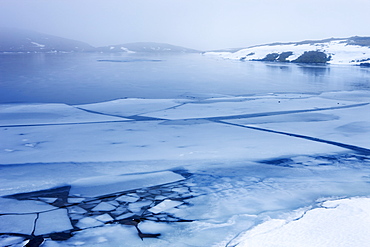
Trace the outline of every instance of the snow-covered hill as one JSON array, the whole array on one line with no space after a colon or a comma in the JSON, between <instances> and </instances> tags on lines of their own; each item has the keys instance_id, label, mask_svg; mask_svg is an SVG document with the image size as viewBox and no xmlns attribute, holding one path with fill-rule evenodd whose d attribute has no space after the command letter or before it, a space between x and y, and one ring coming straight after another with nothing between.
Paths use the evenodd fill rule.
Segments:
<instances>
[{"instance_id":1,"label":"snow-covered hill","mask_svg":"<svg viewBox=\"0 0 370 247\"><path fill-rule=\"evenodd\" d=\"M95 49L95 48L88 44L83 42L50 35L26 30L10 29L2 28L0 31L0 52L76 52L91 51Z\"/></svg>"},{"instance_id":2,"label":"snow-covered hill","mask_svg":"<svg viewBox=\"0 0 370 247\"><path fill-rule=\"evenodd\" d=\"M370 61L370 37L355 37L339 39L329 39L317 41L305 41L294 43L276 43L251 47L232 52L228 51L205 52L206 55L214 55L223 57L229 59L233 59L255 61L268 61L317 63L346 64L357 64L369 65Z\"/></svg>"},{"instance_id":3,"label":"snow-covered hill","mask_svg":"<svg viewBox=\"0 0 370 247\"><path fill-rule=\"evenodd\" d=\"M126 44L112 45L101 47L94 47L86 43L78 41L36 32L27 30L0 28L0 52L91 52L118 53L116 52L125 53L199 53L199 51L178 46L162 43L146 42L128 43Z\"/></svg>"},{"instance_id":4,"label":"snow-covered hill","mask_svg":"<svg viewBox=\"0 0 370 247\"><path fill-rule=\"evenodd\" d=\"M195 53L199 52L199 51L178 46L163 43L147 42L138 42L134 43L131 43L101 47L96 48L98 51L103 52L123 52L134 53L138 52L153 53Z\"/></svg>"}]
</instances>

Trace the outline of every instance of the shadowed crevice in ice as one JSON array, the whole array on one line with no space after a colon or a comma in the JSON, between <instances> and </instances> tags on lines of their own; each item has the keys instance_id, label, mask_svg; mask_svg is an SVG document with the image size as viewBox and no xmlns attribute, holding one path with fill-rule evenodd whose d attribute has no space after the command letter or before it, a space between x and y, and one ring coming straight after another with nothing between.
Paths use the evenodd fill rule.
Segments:
<instances>
[{"instance_id":1,"label":"shadowed crevice in ice","mask_svg":"<svg viewBox=\"0 0 370 247\"><path fill-rule=\"evenodd\" d=\"M300 138L312 141L324 143L332 145L351 150L355 151L362 154L369 155L370 155L370 149L365 148L361 147L333 141L327 140L322 139L309 136L279 131L272 130L258 127L239 124L232 123L218 120L216 120L213 122L239 127L256 130L261 131L278 134L285 135L293 137Z\"/></svg>"},{"instance_id":2,"label":"shadowed crevice in ice","mask_svg":"<svg viewBox=\"0 0 370 247\"><path fill-rule=\"evenodd\" d=\"M67 200L71 186L67 185L69 186L65 186L61 187L38 191L25 193L20 193L12 195L4 196L4 198L10 198L20 200L28 200L32 199L36 200L41 197L42 198L56 198L56 200L50 204L57 207L63 205L67 202Z\"/></svg>"}]
</instances>

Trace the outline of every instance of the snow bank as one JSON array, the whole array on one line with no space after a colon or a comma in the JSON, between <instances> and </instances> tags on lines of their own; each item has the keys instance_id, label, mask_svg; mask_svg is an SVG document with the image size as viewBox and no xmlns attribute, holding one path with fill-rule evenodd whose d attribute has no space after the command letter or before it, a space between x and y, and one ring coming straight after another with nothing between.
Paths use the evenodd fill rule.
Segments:
<instances>
[{"instance_id":1,"label":"snow bank","mask_svg":"<svg viewBox=\"0 0 370 247\"><path fill-rule=\"evenodd\" d=\"M339 247L352 246L367 246L370 241L370 223L370 198L350 198L340 200L326 201L318 205L318 208L310 209L306 211L301 211L301 215L296 217L297 212L293 213L284 219L271 219L259 225L243 234L231 244L228 246L249 247L268 247L272 246L277 247L290 247L335 246ZM236 241L238 244L234 245Z\"/></svg>"}]
</instances>

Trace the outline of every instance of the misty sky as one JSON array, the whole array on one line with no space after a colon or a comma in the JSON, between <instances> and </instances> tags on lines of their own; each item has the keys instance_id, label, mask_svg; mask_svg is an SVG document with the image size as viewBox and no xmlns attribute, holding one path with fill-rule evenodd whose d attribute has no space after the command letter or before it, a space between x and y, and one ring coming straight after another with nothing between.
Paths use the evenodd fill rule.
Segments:
<instances>
[{"instance_id":1,"label":"misty sky","mask_svg":"<svg viewBox=\"0 0 370 247\"><path fill-rule=\"evenodd\" d=\"M310 39L320 39L333 37L370 36L370 0L0 0L0 26L22 28L86 42L94 46L99 46L147 41L168 43L203 50L239 47L275 42L298 41Z\"/></svg>"}]
</instances>

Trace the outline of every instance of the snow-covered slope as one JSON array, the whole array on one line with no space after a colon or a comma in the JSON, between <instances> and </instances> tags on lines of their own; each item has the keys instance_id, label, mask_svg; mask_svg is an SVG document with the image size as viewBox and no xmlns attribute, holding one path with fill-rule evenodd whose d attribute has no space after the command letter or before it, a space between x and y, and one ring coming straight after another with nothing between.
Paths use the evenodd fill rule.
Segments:
<instances>
[{"instance_id":1,"label":"snow-covered slope","mask_svg":"<svg viewBox=\"0 0 370 247\"><path fill-rule=\"evenodd\" d=\"M187 48L163 43L145 42L140 42L106 46L102 47L94 47L86 43L78 41L50 35L27 30L0 28L0 52L75 52L103 52L116 53L116 52L125 53L200 53L196 50Z\"/></svg>"},{"instance_id":2,"label":"snow-covered slope","mask_svg":"<svg viewBox=\"0 0 370 247\"><path fill-rule=\"evenodd\" d=\"M302 56L306 52L310 52L314 51L318 54L325 54L327 59L327 63L336 64L365 64L370 62L370 38L366 37L350 37L352 38L334 39L330 39L318 41L306 41L295 43L276 43L272 44L255 46L243 49L233 52L206 52L205 55L215 55L230 59L249 60L271 61L292 62L299 62L297 59Z\"/></svg>"},{"instance_id":3,"label":"snow-covered slope","mask_svg":"<svg viewBox=\"0 0 370 247\"><path fill-rule=\"evenodd\" d=\"M59 37L26 30L10 29L2 28L0 31L0 52L74 52L91 51L95 48L86 43L74 40L67 39Z\"/></svg>"}]
</instances>

